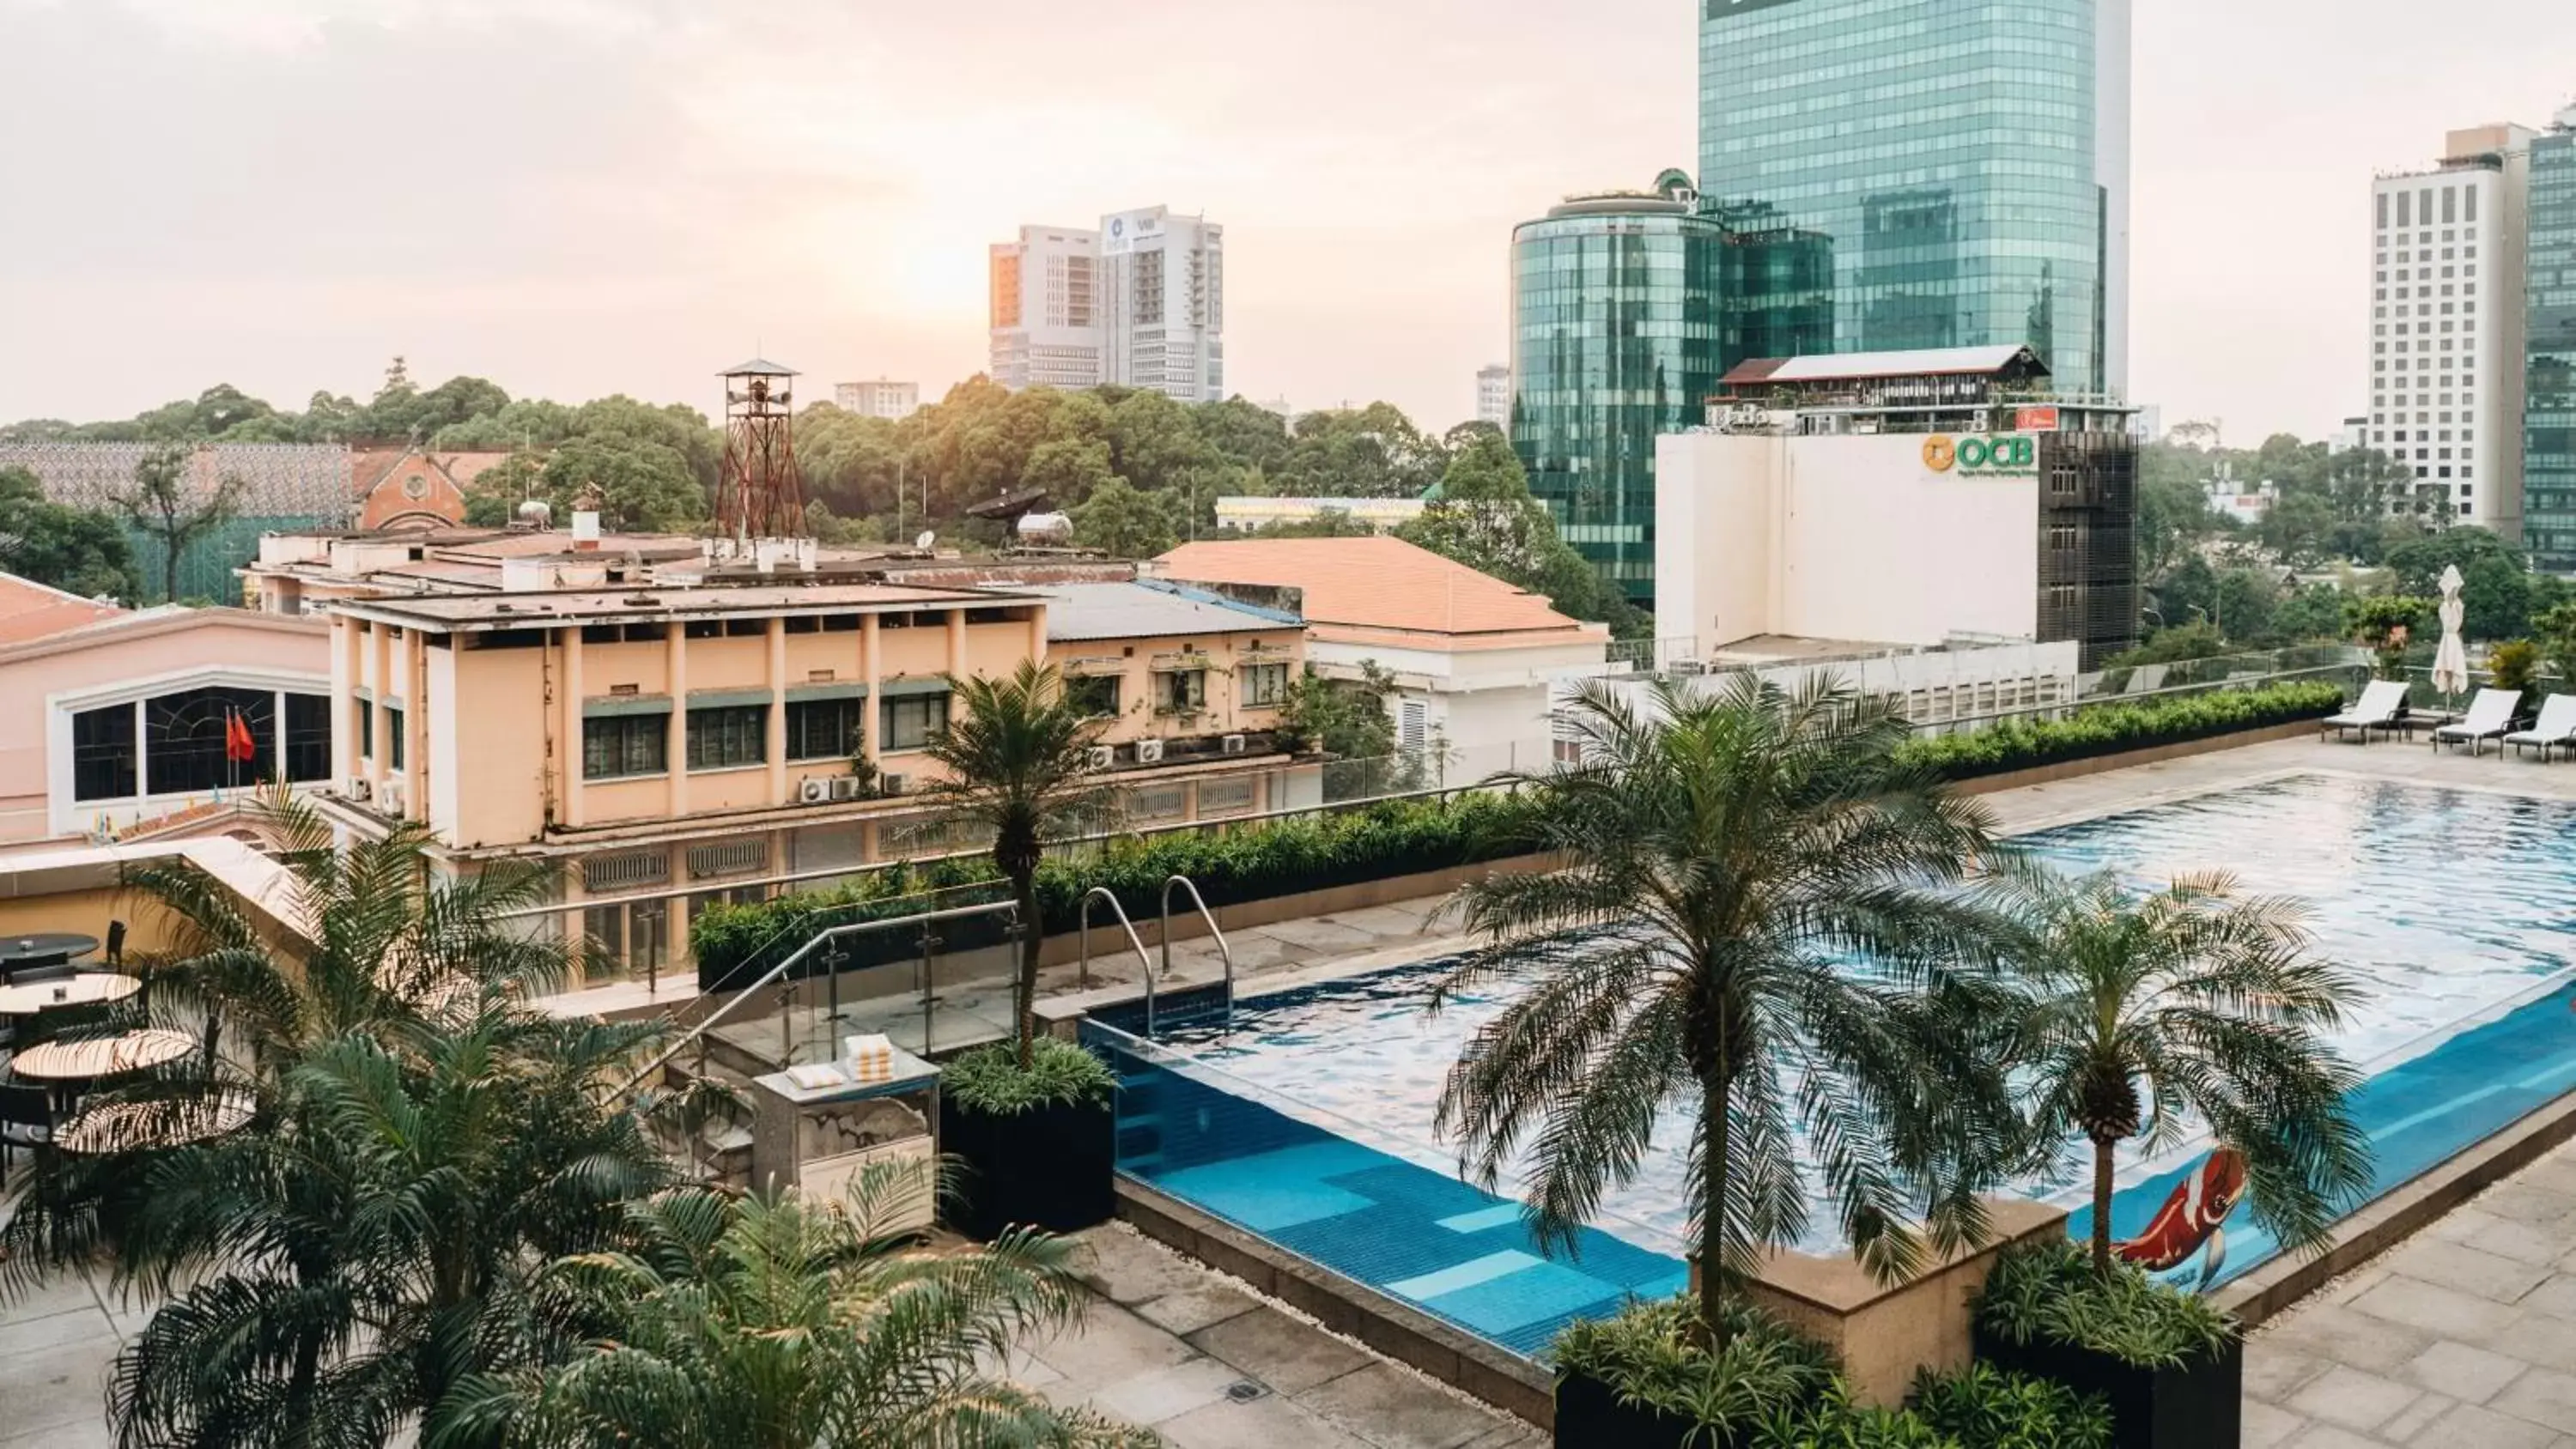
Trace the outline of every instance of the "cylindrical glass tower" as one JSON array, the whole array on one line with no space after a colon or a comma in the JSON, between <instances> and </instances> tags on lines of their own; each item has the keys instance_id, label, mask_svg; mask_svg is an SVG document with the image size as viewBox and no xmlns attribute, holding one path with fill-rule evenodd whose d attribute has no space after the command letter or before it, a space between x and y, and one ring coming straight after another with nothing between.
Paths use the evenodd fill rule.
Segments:
<instances>
[{"instance_id":1,"label":"cylindrical glass tower","mask_svg":"<svg viewBox=\"0 0 2576 1449\"><path fill-rule=\"evenodd\" d=\"M1687 175L1667 170L1652 191L1578 196L1514 230L1513 263L1515 319L1510 433L1534 494L1554 510L1564 538L1642 608L1653 601L1655 438L1697 424L1721 371L1719 315L1725 228L1701 213Z\"/></svg>"}]
</instances>

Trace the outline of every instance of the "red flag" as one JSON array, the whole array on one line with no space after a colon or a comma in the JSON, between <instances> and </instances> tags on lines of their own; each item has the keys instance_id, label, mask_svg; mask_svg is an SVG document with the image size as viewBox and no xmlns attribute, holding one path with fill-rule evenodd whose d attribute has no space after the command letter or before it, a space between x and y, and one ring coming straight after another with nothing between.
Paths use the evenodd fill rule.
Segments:
<instances>
[{"instance_id":1,"label":"red flag","mask_svg":"<svg viewBox=\"0 0 2576 1449\"><path fill-rule=\"evenodd\" d=\"M258 752L256 740L242 715L236 710L228 713L226 725L226 757L229 762L248 763L256 760Z\"/></svg>"}]
</instances>

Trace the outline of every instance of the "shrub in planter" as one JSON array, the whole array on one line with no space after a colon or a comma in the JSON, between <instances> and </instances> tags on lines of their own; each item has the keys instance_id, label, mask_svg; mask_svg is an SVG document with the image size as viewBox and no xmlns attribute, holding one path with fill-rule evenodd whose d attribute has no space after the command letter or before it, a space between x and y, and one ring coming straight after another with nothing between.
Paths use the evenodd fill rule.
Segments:
<instances>
[{"instance_id":1,"label":"shrub in planter","mask_svg":"<svg viewBox=\"0 0 2576 1449\"><path fill-rule=\"evenodd\" d=\"M2235 1320L2203 1299L2156 1282L2132 1265L2120 1264L2108 1278L2096 1273L2077 1244L2042 1244L2003 1255L1988 1279L1976 1304L1973 1333L1977 1358L1998 1367L2041 1377L2102 1398L2110 1405L2118 1449L2224 1449L2239 1442L2242 1387L2242 1340Z\"/></svg>"},{"instance_id":2,"label":"shrub in planter","mask_svg":"<svg viewBox=\"0 0 2576 1449\"><path fill-rule=\"evenodd\" d=\"M1969 733L1917 737L1898 746L1898 757L1955 780L2207 738L2299 720L2318 719L2343 705L2341 686L2320 681L2279 683L2252 689L2230 689L2137 703L2103 704L2080 709L2060 719L2013 719Z\"/></svg>"},{"instance_id":3,"label":"shrub in planter","mask_svg":"<svg viewBox=\"0 0 2576 1449\"><path fill-rule=\"evenodd\" d=\"M1729 1306L1728 1342L1715 1352L1696 1342L1692 1331L1699 1323L1697 1303L1685 1298L1633 1302L1614 1317L1572 1323L1556 1338L1551 1355L1558 1371L1554 1444L1585 1449L1748 1449L1757 1426L1773 1416L1795 1411L1827 1390L1835 1366L1829 1352L1747 1307Z\"/></svg>"},{"instance_id":4,"label":"shrub in planter","mask_svg":"<svg viewBox=\"0 0 2576 1449\"><path fill-rule=\"evenodd\" d=\"M1744 1449L2108 1449L2114 1429L2103 1401L2049 1382L1978 1365L1962 1373L1941 1377L1919 1370L1906 1407L1892 1410L1854 1404L1844 1383L1837 1378L1813 1404L1769 1415L1744 1441Z\"/></svg>"},{"instance_id":5,"label":"shrub in planter","mask_svg":"<svg viewBox=\"0 0 2576 1449\"><path fill-rule=\"evenodd\" d=\"M950 1064L942 1073L939 1103L941 1149L960 1163L944 1214L954 1229L987 1241L1012 1224L1065 1232L1097 1224L1114 1215L1115 1074L1098 1056L1073 1043L1042 1036L1035 1043L1032 1069L1023 1071L1008 1042L977 1050Z\"/></svg>"}]
</instances>

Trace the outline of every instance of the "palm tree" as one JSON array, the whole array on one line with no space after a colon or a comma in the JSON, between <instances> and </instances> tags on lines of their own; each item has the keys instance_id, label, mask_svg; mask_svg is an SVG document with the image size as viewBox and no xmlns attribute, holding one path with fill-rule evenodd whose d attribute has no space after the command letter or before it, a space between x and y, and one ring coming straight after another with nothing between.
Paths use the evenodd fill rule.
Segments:
<instances>
[{"instance_id":1,"label":"palm tree","mask_svg":"<svg viewBox=\"0 0 2576 1449\"><path fill-rule=\"evenodd\" d=\"M272 1106L250 1130L198 1145L133 1153L109 1166L141 1190L123 1196L107 1243L116 1281L161 1302L148 1324L119 1354L110 1395L112 1420L125 1444L270 1445L380 1444L406 1421L435 1417L466 1374L539 1360L555 1348L529 1289L546 1262L603 1244L620 1222L623 1203L668 1186L673 1173L636 1113L607 1090L660 1037L660 1027L554 1021L490 996L439 1023L411 1022L379 1033L353 1032L318 1044L285 1075Z\"/></svg>"},{"instance_id":2,"label":"palm tree","mask_svg":"<svg viewBox=\"0 0 2576 1449\"><path fill-rule=\"evenodd\" d=\"M1103 721L1086 703L1068 694L1056 668L1024 661L1009 679L950 679L959 708L946 729L932 736L925 751L948 772L929 792L992 835L991 858L1012 889L1022 929L1015 1001L1020 1066L1030 1068L1034 1050L1034 1005L1042 940L1035 881L1047 843L1101 823L1110 802L1094 781L1090 753Z\"/></svg>"},{"instance_id":3,"label":"palm tree","mask_svg":"<svg viewBox=\"0 0 2576 1449\"><path fill-rule=\"evenodd\" d=\"M938 1252L878 1229L929 1189L927 1170L885 1165L860 1177L846 1206L789 1196L745 1199L689 1188L630 1205L621 1247L563 1260L550 1272L545 1291L565 1319L589 1325L588 1349L550 1367L476 1379L433 1444L441 1449L489 1441L551 1449L676 1443L722 1449L855 1449L859 1446L1149 1446L1156 1438L1079 1411L1056 1410L1024 1389L986 1374L1020 1336L1072 1323L1083 1299L1067 1264L1071 1241L1015 1230L978 1249Z\"/></svg>"},{"instance_id":4,"label":"palm tree","mask_svg":"<svg viewBox=\"0 0 2576 1449\"><path fill-rule=\"evenodd\" d=\"M1477 946L1439 986L1435 1003L1496 978L1530 979L1529 990L1472 1036L1446 1080L1437 1123L1461 1139L1461 1165L1491 1188L1527 1148L1531 1218L1546 1238L1566 1241L1612 1187L1632 1178L1667 1106L1692 1119L1689 1161L1706 1331L1724 1336L1723 1287L1805 1227L1812 1169L1862 1263L1881 1276L1903 1276L1923 1262L1915 1214L1928 1211L1931 1243L1944 1250L1984 1234L1978 1191L1996 1181L2013 1139L2009 1097L1971 1011L1995 993L1962 967L1982 949L1980 914L1954 889L1978 855L1996 850L1983 809L1946 793L1893 753L1909 728L1888 706L1825 681L1789 693L1740 675L1697 696L1671 680L1656 685L1643 715L1601 685L1585 685L1570 714L1581 765L1513 782L1537 803L1540 843L1568 864L1558 873L1487 877L1458 895Z\"/></svg>"},{"instance_id":5,"label":"palm tree","mask_svg":"<svg viewBox=\"0 0 2576 1449\"><path fill-rule=\"evenodd\" d=\"M2112 1272L2111 1204L2117 1148L2135 1138L2152 1153L2201 1123L2242 1159L2255 1218L2287 1248L2321 1246L2338 1209L2372 1181L2367 1139L2346 1112L2345 1097L2361 1079L2320 1034L2336 1029L2356 990L2340 970L2311 952L2305 907L2284 898L2239 898L2231 876L2185 875L2160 892L2136 896L2108 874L2073 880L2017 872L1996 882L1997 903L2013 923L2008 954L2023 998L2013 1056L2030 1083L2032 1126L2044 1151L2061 1158L2080 1140L2092 1149L2091 1253L2097 1273Z\"/></svg>"}]
</instances>

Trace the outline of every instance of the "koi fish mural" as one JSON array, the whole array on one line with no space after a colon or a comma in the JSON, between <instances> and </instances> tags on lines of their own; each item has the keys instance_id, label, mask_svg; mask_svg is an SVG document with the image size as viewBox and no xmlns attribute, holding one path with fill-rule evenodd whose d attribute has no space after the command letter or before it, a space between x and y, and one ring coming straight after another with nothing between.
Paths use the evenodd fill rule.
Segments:
<instances>
[{"instance_id":1,"label":"koi fish mural","mask_svg":"<svg viewBox=\"0 0 2576 1449\"><path fill-rule=\"evenodd\" d=\"M2216 1149L2177 1185L2141 1234L2113 1245L2114 1255L2156 1274L2176 1269L2205 1250L2196 1291L2205 1290L2225 1265L2225 1237L2221 1226L2243 1198L2248 1185L2245 1161L2233 1148Z\"/></svg>"}]
</instances>

